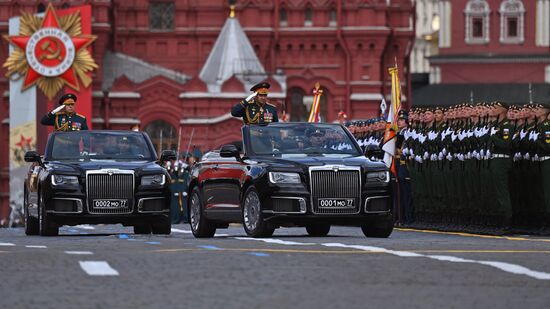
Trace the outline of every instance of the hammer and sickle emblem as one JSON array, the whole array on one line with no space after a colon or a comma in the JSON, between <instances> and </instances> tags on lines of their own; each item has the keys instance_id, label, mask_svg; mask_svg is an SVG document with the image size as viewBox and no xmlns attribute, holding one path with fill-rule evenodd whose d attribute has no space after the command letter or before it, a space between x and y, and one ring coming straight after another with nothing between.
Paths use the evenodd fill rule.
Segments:
<instances>
[{"instance_id":1,"label":"hammer and sickle emblem","mask_svg":"<svg viewBox=\"0 0 550 309\"><path fill-rule=\"evenodd\" d=\"M56 59L60 61L62 60L61 53L61 49L59 46L59 42L54 40L53 42L49 40L40 45L40 48L45 52L40 55L40 59L38 60L43 60L44 58L48 60ZM54 46L50 46L52 42Z\"/></svg>"}]
</instances>

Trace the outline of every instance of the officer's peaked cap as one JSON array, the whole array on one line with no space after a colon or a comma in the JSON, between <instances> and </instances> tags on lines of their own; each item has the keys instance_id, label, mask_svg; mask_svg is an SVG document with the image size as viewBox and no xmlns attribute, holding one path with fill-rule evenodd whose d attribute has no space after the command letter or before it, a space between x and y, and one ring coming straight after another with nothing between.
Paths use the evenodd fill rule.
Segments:
<instances>
[{"instance_id":1,"label":"officer's peaked cap","mask_svg":"<svg viewBox=\"0 0 550 309\"><path fill-rule=\"evenodd\" d=\"M250 91L258 92L258 94L267 94L270 87L270 84L266 82L262 82L255 85L251 88L250 87Z\"/></svg>"},{"instance_id":2,"label":"officer's peaked cap","mask_svg":"<svg viewBox=\"0 0 550 309\"><path fill-rule=\"evenodd\" d=\"M76 103L77 99L76 95L71 93L67 93L61 97L59 101L59 105L66 104L72 104Z\"/></svg>"}]
</instances>

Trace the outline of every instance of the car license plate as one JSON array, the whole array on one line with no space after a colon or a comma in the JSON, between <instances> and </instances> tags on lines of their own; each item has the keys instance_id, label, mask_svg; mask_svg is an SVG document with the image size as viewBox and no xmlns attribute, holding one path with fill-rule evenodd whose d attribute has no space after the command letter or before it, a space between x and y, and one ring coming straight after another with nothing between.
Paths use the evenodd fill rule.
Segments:
<instances>
[{"instance_id":1,"label":"car license plate","mask_svg":"<svg viewBox=\"0 0 550 309\"><path fill-rule=\"evenodd\" d=\"M101 200L93 200L93 204L94 208L100 208L104 209L111 208L126 208L127 206L127 200L125 199L103 199Z\"/></svg>"},{"instance_id":2,"label":"car license plate","mask_svg":"<svg viewBox=\"0 0 550 309\"><path fill-rule=\"evenodd\" d=\"M351 208L355 207L354 203L356 199L350 198L323 198L318 200L318 204L320 208Z\"/></svg>"}]
</instances>

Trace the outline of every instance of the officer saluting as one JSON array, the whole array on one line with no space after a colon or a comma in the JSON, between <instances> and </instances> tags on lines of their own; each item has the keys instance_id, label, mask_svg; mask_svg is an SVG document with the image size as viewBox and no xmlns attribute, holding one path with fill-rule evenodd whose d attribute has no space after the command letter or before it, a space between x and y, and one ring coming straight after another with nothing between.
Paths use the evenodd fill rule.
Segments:
<instances>
[{"instance_id":1,"label":"officer saluting","mask_svg":"<svg viewBox=\"0 0 550 309\"><path fill-rule=\"evenodd\" d=\"M60 106L43 116L41 120L41 124L45 125L54 126L54 131L73 131L88 130L85 116L75 113L74 106L76 102L77 98L74 94L69 93L62 96L59 101Z\"/></svg>"},{"instance_id":2,"label":"officer saluting","mask_svg":"<svg viewBox=\"0 0 550 309\"><path fill-rule=\"evenodd\" d=\"M270 84L266 82L262 82L252 87L249 91L254 91L254 93L233 107L231 111L232 116L237 117L243 117L243 124L254 124L265 125L272 122L278 122L277 110L274 105L267 103L267 99L268 89L270 88Z\"/></svg>"}]
</instances>

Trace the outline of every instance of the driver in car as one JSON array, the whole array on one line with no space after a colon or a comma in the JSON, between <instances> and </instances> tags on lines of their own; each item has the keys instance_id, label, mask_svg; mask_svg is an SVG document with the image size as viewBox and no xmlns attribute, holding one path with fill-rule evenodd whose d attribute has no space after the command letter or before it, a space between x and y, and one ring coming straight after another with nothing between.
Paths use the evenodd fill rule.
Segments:
<instances>
[{"instance_id":1,"label":"driver in car","mask_svg":"<svg viewBox=\"0 0 550 309\"><path fill-rule=\"evenodd\" d=\"M316 130L312 130L309 134L309 142L312 148L316 148L318 149L323 148L326 146L325 141L325 132L319 129L314 129Z\"/></svg>"}]
</instances>

